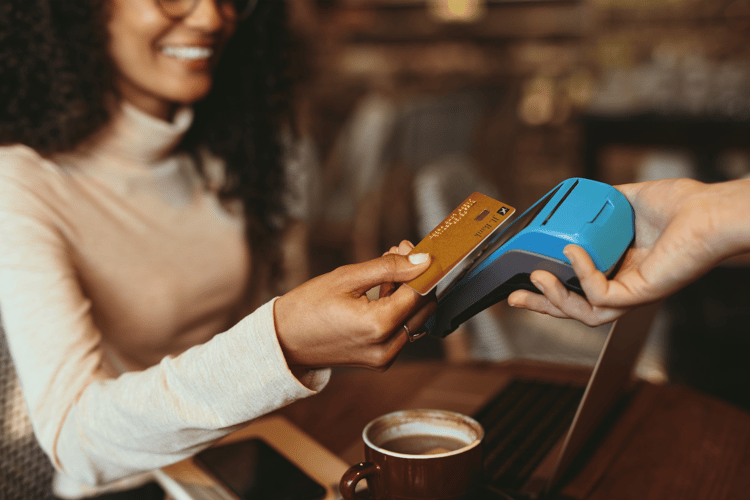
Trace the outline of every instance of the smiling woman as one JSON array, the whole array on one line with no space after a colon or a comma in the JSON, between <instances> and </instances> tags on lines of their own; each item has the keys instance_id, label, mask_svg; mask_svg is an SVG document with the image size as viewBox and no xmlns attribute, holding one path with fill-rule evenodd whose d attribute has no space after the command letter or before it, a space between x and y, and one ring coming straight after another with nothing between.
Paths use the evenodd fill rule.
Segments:
<instances>
[{"instance_id":1,"label":"smiling woman","mask_svg":"<svg viewBox=\"0 0 750 500\"><path fill-rule=\"evenodd\" d=\"M94 0L70 2L51 0L0 0L0 203L0 304L3 326L37 439L56 469L55 494L64 498L87 498L107 490L126 490L151 479L151 470L189 457L247 422L295 400L315 394L326 385L332 365L386 369L408 340L406 330L417 331L431 314L435 302L388 283L410 281L430 266L428 257L406 258L413 245L403 242L379 259L335 270L270 300L281 265L280 241L291 220L286 214L292 197L285 187L285 138L292 129L290 42L286 32L285 1L258 2L211 0ZM365 292L383 283L384 298L370 302Z\"/></svg>"},{"instance_id":2,"label":"smiling woman","mask_svg":"<svg viewBox=\"0 0 750 500\"><path fill-rule=\"evenodd\" d=\"M237 28L238 16L234 3L226 1L217 3L210 1L188 2L143 0L114 0L108 27L110 38L110 53L115 64L117 88L125 99L147 113L165 120L170 120L178 106L196 102L207 95L212 86L213 74L224 47Z\"/></svg>"}]
</instances>

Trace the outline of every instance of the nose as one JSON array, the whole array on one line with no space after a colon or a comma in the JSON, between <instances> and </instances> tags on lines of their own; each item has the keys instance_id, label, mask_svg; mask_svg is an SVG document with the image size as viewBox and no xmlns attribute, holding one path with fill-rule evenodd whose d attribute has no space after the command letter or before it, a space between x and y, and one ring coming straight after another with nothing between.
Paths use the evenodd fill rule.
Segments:
<instances>
[{"instance_id":1,"label":"nose","mask_svg":"<svg viewBox=\"0 0 750 500\"><path fill-rule=\"evenodd\" d=\"M207 31L216 31L222 28L225 23L234 19L234 8L231 2L227 2L222 0L199 0L195 9L184 20L189 26Z\"/></svg>"}]
</instances>

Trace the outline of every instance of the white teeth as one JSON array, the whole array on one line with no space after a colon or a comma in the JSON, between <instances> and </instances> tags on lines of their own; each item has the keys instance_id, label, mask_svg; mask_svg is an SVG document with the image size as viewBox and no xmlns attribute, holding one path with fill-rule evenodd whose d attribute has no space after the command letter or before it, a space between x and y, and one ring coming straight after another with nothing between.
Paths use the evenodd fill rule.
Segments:
<instances>
[{"instance_id":1,"label":"white teeth","mask_svg":"<svg viewBox=\"0 0 750 500\"><path fill-rule=\"evenodd\" d=\"M212 56L213 52L213 49L208 47L194 46L164 46L162 51L165 55L181 59L190 60L206 59Z\"/></svg>"}]
</instances>

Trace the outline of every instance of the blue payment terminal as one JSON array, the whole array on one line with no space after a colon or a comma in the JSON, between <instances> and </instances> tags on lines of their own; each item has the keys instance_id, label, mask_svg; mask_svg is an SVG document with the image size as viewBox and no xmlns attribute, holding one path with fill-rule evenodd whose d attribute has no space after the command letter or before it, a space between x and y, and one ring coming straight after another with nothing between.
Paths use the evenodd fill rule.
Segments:
<instances>
[{"instance_id":1,"label":"blue payment terminal","mask_svg":"<svg viewBox=\"0 0 750 500\"><path fill-rule=\"evenodd\" d=\"M484 309L507 298L515 290L524 289L539 293L530 280L530 274L537 269L547 270L557 276L566 287L578 293L584 294L572 267L562 251L567 244L576 244L587 250L598 270L610 275L634 238L634 213L626 197L615 188L607 184L583 178L572 178L563 181L528 209L505 229L488 241L485 248L461 277L438 298L438 308L425 326L431 335L442 338L453 332L458 326Z\"/></svg>"}]
</instances>

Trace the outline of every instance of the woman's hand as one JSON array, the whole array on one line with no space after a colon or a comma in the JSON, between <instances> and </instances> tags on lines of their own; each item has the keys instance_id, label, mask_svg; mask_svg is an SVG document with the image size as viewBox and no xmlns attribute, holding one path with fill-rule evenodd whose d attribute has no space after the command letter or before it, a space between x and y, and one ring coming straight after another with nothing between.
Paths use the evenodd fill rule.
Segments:
<instances>
[{"instance_id":1,"label":"woman's hand","mask_svg":"<svg viewBox=\"0 0 750 500\"><path fill-rule=\"evenodd\" d=\"M417 332L437 308L434 297L423 297L406 285L397 288L392 284L407 282L417 277L430 266L430 258L427 254L403 255L414 247L406 241L379 258L359 264L347 265L305 283L277 299L274 309L277 335L290 368L313 368L337 366L358 366L381 370L387 369L408 340L408 336L402 325L407 324L411 332ZM380 298L371 302L365 293L377 285L381 286Z\"/></svg>"},{"instance_id":2,"label":"woman's hand","mask_svg":"<svg viewBox=\"0 0 750 500\"><path fill-rule=\"evenodd\" d=\"M510 305L548 314L556 317L573 318L591 326L603 324L618 318L633 307L665 298L699 277L725 259L748 250L748 231L747 214L750 209L750 182L738 181L709 185L686 179L670 179L661 181L625 185L616 187L627 196L635 212L635 241L624 257L620 269L611 280L597 270L588 254L579 246L569 245L564 251L581 283L586 298L567 290L555 276L545 271L535 271L531 276L532 283L545 295L540 295L525 291L516 291L507 298Z\"/></svg>"}]
</instances>

